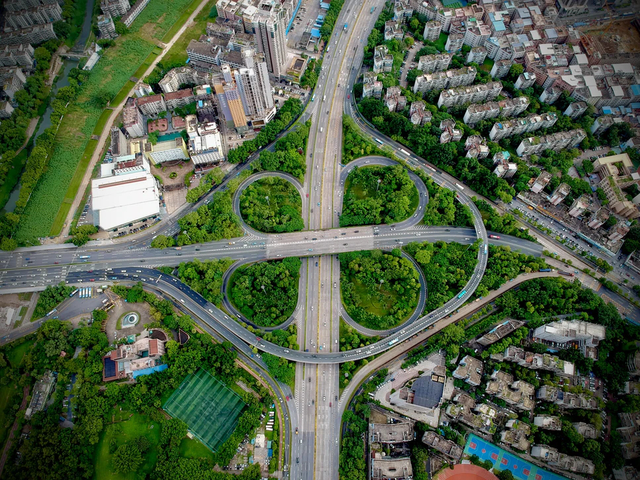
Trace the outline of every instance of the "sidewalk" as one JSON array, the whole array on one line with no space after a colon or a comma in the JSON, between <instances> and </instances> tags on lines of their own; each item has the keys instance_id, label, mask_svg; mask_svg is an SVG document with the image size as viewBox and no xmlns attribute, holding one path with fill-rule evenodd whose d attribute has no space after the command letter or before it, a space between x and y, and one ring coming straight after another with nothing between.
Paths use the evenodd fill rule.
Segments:
<instances>
[{"instance_id":1,"label":"sidewalk","mask_svg":"<svg viewBox=\"0 0 640 480\"><path fill-rule=\"evenodd\" d=\"M74 214L80 205L84 193L91 180L92 173L96 165L100 159L107 139L109 137L112 126L120 114L126 102L126 98L121 104L114 108L107 122L101 135L89 165L86 170L81 184L67 216L64 227L60 235L56 238L56 242L63 243L68 237ZM201 2L170 41L164 47L162 52L156 58L141 77L144 78L149 75L166 54L185 31L206 4L208 0L201 0ZM133 95L135 85L129 92L128 96Z\"/></svg>"}]
</instances>

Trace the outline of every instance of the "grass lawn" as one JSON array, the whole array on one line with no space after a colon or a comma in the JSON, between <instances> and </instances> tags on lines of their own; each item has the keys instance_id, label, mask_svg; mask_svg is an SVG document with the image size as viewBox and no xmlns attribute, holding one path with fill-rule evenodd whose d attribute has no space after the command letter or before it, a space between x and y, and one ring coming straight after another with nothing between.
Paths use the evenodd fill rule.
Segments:
<instances>
[{"instance_id":1,"label":"grass lawn","mask_svg":"<svg viewBox=\"0 0 640 480\"><path fill-rule=\"evenodd\" d=\"M375 315L382 317L390 314L392 308L397 302L398 293L390 289L386 289L384 285L379 289L377 288L372 291L365 285L355 279L353 280L355 293L359 299L358 306Z\"/></svg>"},{"instance_id":2,"label":"grass lawn","mask_svg":"<svg viewBox=\"0 0 640 480\"><path fill-rule=\"evenodd\" d=\"M218 0L210 0L203 8L199 14L194 19L193 23L174 44L164 57L163 63L170 64L177 62L185 63L188 57L186 51L187 47L191 40L197 40L201 35L206 33L206 28L207 22L215 22L215 16L210 16Z\"/></svg>"},{"instance_id":3,"label":"grass lawn","mask_svg":"<svg viewBox=\"0 0 640 480\"><path fill-rule=\"evenodd\" d=\"M447 41L448 37L448 34L441 32L439 37L437 41L435 42L435 46L440 52L444 52L445 50L445 45Z\"/></svg>"},{"instance_id":4,"label":"grass lawn","mask_svg":"<svg viewBox=\"0 0 640 480\"><path fill-rule=\"evenodd\" d=\"M181 457L190 458L197 458L209 460L213 461L214 455L212 451L207 447L199 441L195 439L184 438L181 442L179 449L179 453Z\"/></svg>"},{"instance_id":5,"label":"grass lawn","mask_svg":"<svg viewBox=\"0 0 640 480\"><path fill-rule=\"evenodd\" d=\"M486 58L482 65L479 67L483 70L487 72L490 72L493 67L495 61L489 58Z\"/></svg>"},{"instance_id":6,"label":"grass lawn","mask_svg":"<svg viewBox=\"0 0 640 480\"><path fill-rule=\"evenodd\" d=\"M6 356L12 366L19 366L22 362L25 355L34 344L35 340L31 341L28 341L21 344L6 351Z\"/></svg>"},{"instance_id":7,"label":"grass lawn","mask_svg":"<svg viewBox=\"0 0 640 480\"><path fill-rule=\"evenodd\" d=\"M134 480L140 476L144 478L153 468L157 460L157 446L160 440L161 427L159 423L151 421L147 415L135 414L130 418L123 422L107 425L101 434L100 440L97 446L94 460L95 464L95 480ZM152 445L145 455L145 462L137 471L124 475L115 473L112 469L111 460L112 454L109 453L109 445L113 437L119 446L140 436L145 436ZM117 411L119 417L129 417L130 412L123 412Z\"/></svg>"},{"instance_id":8,"label":"grass lawn","mask_svg":"<svg viewBox=\"0 0 640 480\"><path fill-rule=\"evenodd\" d=\"M104 110L99 118L97 123L93 131L93 135L101 135L102 132L109 118L113 112L109 109L105 109L107 110Z\"/></svg>"}]
</instances>

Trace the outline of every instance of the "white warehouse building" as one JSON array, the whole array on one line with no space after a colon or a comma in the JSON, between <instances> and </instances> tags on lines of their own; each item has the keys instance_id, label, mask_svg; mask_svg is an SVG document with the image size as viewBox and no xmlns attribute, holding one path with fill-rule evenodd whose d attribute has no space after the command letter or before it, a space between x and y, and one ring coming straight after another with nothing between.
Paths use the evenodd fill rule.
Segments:
<instances>
[{"instance_id":1,"label":"white warehouse building","mask_svg":"<svg viewBox=\"0 0 640 480\"><path fill-rule=\"evenodd\" d=\"M150 167L148 162L141 154L120 157L118 163L109 163L101 164L101 173L100 178L92 180L92 204L94 224L105 230L116 228L145 218L152 217L159 214L159 193L156 180L150 172Z\"/></svg>"}]
</instances>

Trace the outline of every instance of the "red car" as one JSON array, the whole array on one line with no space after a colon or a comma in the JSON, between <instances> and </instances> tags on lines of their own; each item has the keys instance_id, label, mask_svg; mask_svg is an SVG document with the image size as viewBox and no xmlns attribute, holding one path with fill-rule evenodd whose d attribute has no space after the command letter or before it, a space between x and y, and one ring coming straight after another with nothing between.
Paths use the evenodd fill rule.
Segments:
<instances>
[{"instance_id":1,"label":"red car","mask_svg":"<svg viewBox=\"0 0 640 480\"><path fill-rule=\"evenodd\" d=\"M290 399L290 397L288 396L286 396L286 401L289 401Z\"/></svg>"},{"instance_id":2,"label":"red car","mask_svg":"<svg viewBox=\"0 0 640 480\"><path fill-rule=\"evenodd\" d=\"M308 192L306 195L307 199L309 196Z\"/></svg>"},{"instance_id":3,"label":"red car","mask_svg":"<svg viewBox=\"0 0 640 480\"><path fill-rule=\"evenodd\" d=\"M92 278L93 279L88 280L91 282L94 282L96 280Z\"/></svg>"},{"instance_id":4,"label":"red car","mask_svg":"<svg viewBox=\"0 0 640 480\"><path fill-rule=\"evenodd\" d=\"M332 402L330 402L329 406L332 407Z\"/></svg>"},{"instance_id":5,"label":"red car","mask_svg":"<svg viewBox=\"0 0 640 480\"><path fill-rule=\"evenodd\" d=\"M350 94L348 94L347 98L350 99Z\"/></svg>"}]
</instances>

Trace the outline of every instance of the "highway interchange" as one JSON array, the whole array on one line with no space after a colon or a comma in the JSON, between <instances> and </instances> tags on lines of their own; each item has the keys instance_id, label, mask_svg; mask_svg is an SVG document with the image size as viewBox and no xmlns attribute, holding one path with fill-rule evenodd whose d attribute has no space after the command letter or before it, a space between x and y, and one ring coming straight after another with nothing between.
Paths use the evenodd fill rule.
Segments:
<instances>
[{"instance_id":1,"label":"highway interchange","mask_svg":"<svg viewBox=\"0 0 640 480\"><path fill-rule=\"evenodd\" d=\"M376 355L408 339L460 308L473 294L482 278L487 260L483 247L488 243L511 246L529 254L539 255L542 249L536 244L512 237L489 240L479 212L467 194L472 195L466 188L457 188L455 179L428 166L422 161L401 151L401 145L386 141L398 157L429 174L439 184L458 193L458 201L470 207L476 228L430 227L419 225L428 197L425 185L412 174L421 197L419 210L406 221L393 226L339 228L344 179L354 165L391 164L389 160L376 157L360 159L342 168L342 112L353 117L366 134L373 136L377 133L359 118L349 97L363 58L362 46L377 17L369 12L374 5L377 12L384 5L380 0L345 5L335 25L349 24L347 31L339 27L330 40L330 51L326 54L314 101L310 103L299 122L313 118L307 152L307 172L303 184L293 182L301 194L306 231L268 236L244 226L248 234L241 238L184 247L180 249L152 250L149 246L153 235L178 233L179 229L175 217L134 239L115 245L75 247L69 244L29 248L0 253L0 287L4 292L33 291L61 281L86 286L94 282L142 282L147 288L173 299L177 305L191 312L199 326L216 337L229 340L249 364L269 381L287 418L285 425L285 460L289 465L291 479L338 479L338 468L340 412L348 398L339 399L338 363ZM393 336L368 347L347 352L339 352L339 323L343 310L339 292L340 268L336 254L353 250L391 249L413 241L456 241L468 245L478 239L480 243L478 262L463 294L434 311L394 329ZM303 259L300 282L300 303L289 321L298 323L300 351L294 351L266 342L244 328L239 322L211 304L176 278L157 272L153 267L176 264L197 258L203 260L230 258L240 264L297 255ZM297 362L295 392L290 392L287 386L270 378L261 359L252 355L251 347ZM240 191L258 176L251 176L236 193L234 204L237 211ZM208 197L180 213L196 208L208 201ZM249 163L239 169L251 168Z\"/></svg>"}]
</instances>

